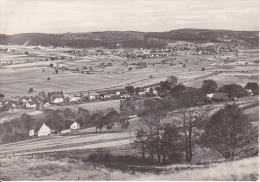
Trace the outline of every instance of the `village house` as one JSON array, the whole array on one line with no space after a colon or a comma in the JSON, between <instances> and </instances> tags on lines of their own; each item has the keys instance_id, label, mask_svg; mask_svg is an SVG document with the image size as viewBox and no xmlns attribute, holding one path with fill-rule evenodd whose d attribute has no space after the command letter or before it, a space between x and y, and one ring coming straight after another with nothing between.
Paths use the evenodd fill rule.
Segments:
<instances>
[{"instance_id":1,"label":"village house","mask_svg":"<svg viewBox=\"0 0 260 182\"><path fill-rule=\"evenodd\" d=\"M210 93L212 94L206 94L206 95L208 99L212 99L212 98L214 94L215 93Z\"/></svg>"},{"instance_id":2,"label":"village house","mask_svg":"<svg viewBox=\"0 0 260 182\"><path fill-rule=\"evenodd\" d=\"M26 105L25 105L27 109L36 109L37 108L37 104L36 101L28 101L30 102L26 103Z\"/></svg>"},{"instance_id":3,"label":"village house","mask_svg":"<svg viewBox=\"0 0 260 182\"><path fill-rule=\"evenodd\" d=\"M116 96L121 96L119 95L127 94L127 92L123 89L118 89L114 90Z\"/></svg>"},{"instance_id":4,"label":"village house","mask_svg":"<svg viewBox=\"0 0 260 182\"><path fill-rule=\"evenodd\" d=\"M58 91L56 92L48 92L48 96L49 100L53 100L57 98L64 98L63 92L62 91Z\"/></svg>"},{"instance_id":5,"label":"village house","mask_svg":"<svg viewBox=\"0 0 260 182\"><path fill-rule=\"evenodd\" d=\"M96 96L94 95L89 95L88 98L90 101L94 101L96 98Z\"/></svg>"},{"instance_id":6,"label":"village house","mask_svg":"<svg viewBox=\"0 0 260 182\"><path fill-rule=\"evenodd\" d=\"M69 102L77 102L82 100L81 97L71 97L70 99L69 97Z\"/></svg>"},{"instance_id":7,"label":"village house","mask_svg":"<svg viewBox=\"0 0 260 182\"><path fill-rule=\"evenodd\" d=\"M51 134L51 130L49 126L48 127L45 123L41 124L43 123L37 123L29 132L29 136L37 136L39 137L43 136L47 136Z\"/></svg>"},{"instance_id":8,"label":"village house","mask_svg":"<svg viewBox=\"0 0 260 182\"><path fill-rule=\"evenodd\" d=\"M29 97L22 97L19 102L25 104L33 100Z\"/></svg>"},{"instance_id":9,"label":"village house","mask_svg":"<svg viewBox=\"0 0 260 182\"><path fill-rule=\"evenodd\" d=\"M140 95L145 95L145 88L141 87L143 88L139 87L137 94Z\"/></svg>"},{"instance_id":10,"label":"village house","mask_svg":"<svg viewBox=\"0 0 260 182\"><path fill-rule=\"evenodd\" d=\"M60 103L64 102L64 98L56 98L51 102L56 103Z\"/></svg>"},{"instance_id":11,"label":"village house","mask_svg":"<svg viewBox=\"0 0 260 182\"><path fill-rule=\"evenodd\" d=\"M71 133L72 130L76 130L80 129L80 124L77 122L73 120L66 120L65 123L65 129L61 131L61 134L66 134Z\"/></svg>"},{"instance_id":12,"label":"village house","mask_svg":"<svg viewBox=\"0 0 260 182\"><path fill-rule=\"evenodd\" d=\"M80 124L78 122L74 121L70 126L71 131L72 130L75 130L80 129Z\"/></svg>"},{"instance_id":13,"label":"village house","mask_svg":"<svg viewBox=\"0 0 260 182\"><path fill-rule=\"evenodd\" d=\"M44 104L44 101L42 106L45 108L46 108L50 106L50 103L49 102L45 102Z\"/></svg>"}]
</instances>

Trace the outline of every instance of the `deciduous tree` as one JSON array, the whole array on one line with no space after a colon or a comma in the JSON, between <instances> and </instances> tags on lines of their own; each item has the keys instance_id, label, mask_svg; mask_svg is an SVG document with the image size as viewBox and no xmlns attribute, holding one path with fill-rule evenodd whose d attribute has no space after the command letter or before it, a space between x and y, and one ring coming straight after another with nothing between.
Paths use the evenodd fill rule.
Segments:
<instances>
[{"instance_id":1,"label":"deciduous tree","mask_svg":"<svg viewBox=\"0 0 260 182\"><path fill-rule=\"evenodd\" d=\"M207 94L213 93L217 92L218 88L218 86L216 82L214 80L210 79L208 80L204 80L202 85L201 87L201 91Z\"/></svg>"},{"instance_id":2,"label":"deciduous tree","mask_svg":"<svg viewBox=\"0 0 260 182\"><path fill-rule=\"evenodd\" d=\"M242 109L236 104L228 104L223 108L219 110L214 114L213 114L205 128L205 131L203 135L203 140L206 145L214 150L219 152L226 160L232 160L236 154L236 151L240 150L244 147L250 144L250 142L253 138L257 138L257 134L252 130L252 126L248 120L248 115L244 114Z\"/></svg>"},{"instance_id":3,"label":"deciduous tree","mask_svg":"<svg viewBox=\"0 0 260 182\"><path fill-rule=\"evenodd\" d=\"M259 86L257 82L248 82L244 88L247 89L251 89L254 95L259 95Z\"/></svg>"}]
</instances>

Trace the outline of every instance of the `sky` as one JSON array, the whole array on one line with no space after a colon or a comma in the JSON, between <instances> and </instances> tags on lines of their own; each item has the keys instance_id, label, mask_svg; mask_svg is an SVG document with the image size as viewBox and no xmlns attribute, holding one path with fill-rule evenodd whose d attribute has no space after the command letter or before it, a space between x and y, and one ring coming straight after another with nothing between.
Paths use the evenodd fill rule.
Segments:
<instances>
[{"instance_id":1,"label":"sky","mask_svg":"<svg viewBox=\"0 0 260 182\"><path fill-rule=\"evenodd\" d=\"M159 32L185 28L219 29L236 30L259 30L259 0L0 0L0 34L30 33L34 32L47 33L84 32L103 31L128 31Z\"/></svg>"}]
</instances>

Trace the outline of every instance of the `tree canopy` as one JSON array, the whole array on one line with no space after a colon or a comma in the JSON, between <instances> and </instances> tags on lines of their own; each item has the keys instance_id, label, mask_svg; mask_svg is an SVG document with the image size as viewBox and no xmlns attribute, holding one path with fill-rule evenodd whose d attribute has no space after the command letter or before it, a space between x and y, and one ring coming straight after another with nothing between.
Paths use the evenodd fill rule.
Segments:
<instances>
[{"instance_id":1,"label":"tree canopy","mask_svg":"<svg viewBox=\"0 0 260 182\"><path fill-rule=\"evenodd\" d=\"M214 80L210 79L208 80L204 80L202 85L201 88L202 92L207 93L205 94L209 94L212 93L217 92L218 88L218 86L216 82Z\"/></svg>"},{"instance_id":2,"label":"tree canopy","mask_svg":"<svg viewBox=\"0 0 260 182\"><path fill-rule=\"evenodd\" d=\"M248 92L240 85L235 84L233 83L234 84L225 85L222 87L220 87L218 91L221 92L228 93L228 97L231 98L235 98L235 97L239 98L245 96L249 95L248 94Z\"/></svg>"},{"instance_id":3,"label":"tree canopy","mask_svg":"<svg viewBox=\"0 0 260 182\"><path fill-rule=\"evenodd\" d=\"M212 116L206 126L205 131L203 135L203 140L207 146L220 153L227 160L233 159L238 149L240 150L247 145L250 144L251 139L254 137L254 132L246 114L244 114L242 109L236 104L226 104L225 107L219 110L214 114Z\"/></svg>"},{"instance_id":4,"label":"tree canopy","mask_svg":"<svg viewBox=\"0 0 260 182\"><path fill-rule=\"evenodd\" d=\"M254 95L259 95L259 87L258 83L254 82L248 82L244 88L247 89L251 89Z\"/></svg>"}]
</instances>

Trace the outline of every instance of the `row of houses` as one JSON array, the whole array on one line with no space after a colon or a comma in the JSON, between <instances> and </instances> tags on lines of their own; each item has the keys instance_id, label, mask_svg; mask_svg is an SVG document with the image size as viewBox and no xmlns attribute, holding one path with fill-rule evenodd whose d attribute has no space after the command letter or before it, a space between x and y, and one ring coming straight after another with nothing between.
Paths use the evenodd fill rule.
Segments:
<instances>
[{"instance_id":1,"label":"row of houses","mask_svg":"<svg viewBox=\"0 0 260 182\"><path fill-rule=\"evenodd\" d=\"M18 96L8 100L0 101L0 107L2 112L12 109L28 109L41 110L48 107L52 104L71 103L79 103L85 101L93 101L115 99L124 99L129 98L132 93L128 93L125 89L108 89L107 90L95 91L84 92L70 93L65 93L65 94L61 91L52 92L48 92L47 94L43 91L39 92L36 96L32 96L30 97L26 96L20 97ZM159 93L154 89L160 85L159 82L154 84L148 85L143 87L139 87L135 90L135 94L140 96L149 95L156 95ZM169 76L166 80L172 85L177 85L178 78L174 76Z\"/></svg>"}]
</instances>

